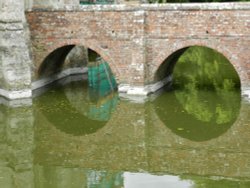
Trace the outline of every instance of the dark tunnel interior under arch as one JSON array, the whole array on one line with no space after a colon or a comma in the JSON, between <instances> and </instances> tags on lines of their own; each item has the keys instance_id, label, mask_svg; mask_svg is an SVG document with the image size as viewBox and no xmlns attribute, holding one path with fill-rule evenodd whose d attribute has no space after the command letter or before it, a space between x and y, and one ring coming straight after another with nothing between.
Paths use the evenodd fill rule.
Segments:
<instances>
[{"instance_id":1,"label":"dark tunnel interior under arch","mask_svg":"<svg viewBox=\"0 0 250 188\"><path fill-rule=\"evenodd\" d=\"M80 68L92 66L97 66L98 63L102 63L106 62L107 69L111 70L108 63L102 57L102 56L95 51L85 46L71 45L67 45L59 48L58 48L49 54L44 60L38 69L38 79L49 77L52 77L57 74L66 69L71 68Z\"/></svg>"},{"instance_id":2,"label":"dark tunnel interior under arch","mask_svg":"<svg viewBox=\"0 0 250 188\"><path fill-rule=\"evenodd\" d=\"M66 58L69 53L75 46L76 45L67 45L69 46L64 46L59 48L55 50L46 57L40 67L39 66L38 75L40 77L45 77L50 76L59 72L62 70L62 66L65 61Z\"/></svg>"},{"instance_id":3,"label":"dark tunnel interior under arch","mask_svg":"<svg viewBox=\"0 0 250 188\"><path fill-rule=\"evenodd\" d=\"M174 68L178 60L185 52L189 47L185 47L187 48L183 48L173 53L168 57L166 58L162 64L161 64L156 73L155 78L156 81L159 81L171 75L172 75Z\"/></svg>"}]
</instances>

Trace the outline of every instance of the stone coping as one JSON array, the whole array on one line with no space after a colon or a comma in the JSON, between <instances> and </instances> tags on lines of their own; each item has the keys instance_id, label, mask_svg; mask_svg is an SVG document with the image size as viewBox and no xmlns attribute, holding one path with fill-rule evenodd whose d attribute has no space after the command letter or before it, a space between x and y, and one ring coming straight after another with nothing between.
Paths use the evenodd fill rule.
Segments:
<instances>
[{"instance_id":1,"label":"stone coping","mask_svg":"<svg viewBox=\"0 0 250 188\"><path fill-rule=\"evenodd\" d=\"M144 11L166 11L191 10L189 11L196 10L250 10L250 2L239 2L235 3L179 3L157 4L146 4L128 5L124 4L102 5L67 5L60 7L33 7L33 9L26 10L27 12L38 11L92 11Z\"/></svg>"}]
</instances>

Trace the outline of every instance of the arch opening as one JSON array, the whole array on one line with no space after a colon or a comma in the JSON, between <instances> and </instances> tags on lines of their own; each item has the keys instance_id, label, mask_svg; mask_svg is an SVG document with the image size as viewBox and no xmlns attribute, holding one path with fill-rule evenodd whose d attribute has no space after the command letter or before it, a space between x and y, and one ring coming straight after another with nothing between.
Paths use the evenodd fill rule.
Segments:
<instances>
[{"instance_id":1,"label":"arch opening","mask_svg":"<svg viewBox=\"0 0 250 188\"><path fill-rule=\"evenodd\" d=\"M182 137L195 141L204 141L218 137L224 133L233 125L237 118L240 110L241 103L240 78L233 66L228 60L227 58L213 49L201 46L191 46L179 50L168 57L159 68L164 70L157 70L156 79L162 79L167 76L172 76L171 84L168 84L167 91L157 98L154 103L156 112L163 123L176 134Z\"/></svg>"},{"instance_id":2,"label":"arch opening","mask_svg":"<svg viewBox=\"0 0 250 188\"><path fill-rule=\"evenodd\" d=\"M38 70L38 78L41 78L51 76L61 71L66 58L69 53L74 47L74 45L70 45L62 47L61 47L55 50L46 57L40 66Z\"/></svg>"},{"instance_id":3,"label":"arch opening","mask_svg":"<svg viewBox=\"0 0 250 188\"><path fill-rule=\"evenodd\" d=\"M63 77L69 76L75 74L86 74L89 82L89 86L95 90L99 87L104 88L105 86L107 90L117 91L117 83L114 75L107 61L105 61L103 57L95 51L87 47L83 46L72 45L69 45L58 48L49 54L44 60L40 66L38 70L38 79L48 79L55 80L60 79Z\"/></svg>"},{"instance_id":4,"label":"arch opening","mask_svg":"<svg viewBox=\"0 0 250 188\"><path fill-rule=\"evenodd\" d=\"M233 66L230 62L224 55L213 49L203 46L189 46L178 50L173 53L165 59L156 72L154 80L157 81L163 80L165 78L170 76L173 78L171 83L172 89L184 88L191 83L195 85L195 87L202 89L212 89L216 90L225 89L240 89L240 79L238 74Z\"/></svg>"},{"instance_id":5,"label":"arch opening","mask_svg":"<svg viewBox=\"0 0 250 188\"><path fill-rule=\"evenodd\" d=\"M53 83L50 82L49 87L43 87L37 95L41 95L35 99L36 103L39 106L41 114L53 125L64 133L71 134L78 136L94 133L103 127L104 127L111 117L112 113L116 106L118 96L116 92L117 86L115 78L108 63L95 51L84 46L67 45L55 50L45 58L38 71L40 79L52 79ZM60 75L64 75L61 78ZM55 76L56 80L53 80Z\"/></svg>"},{"instance_id":6,"label":"arch opening","mask_svg":"<svg viewBox=\"0 0 250 188\"><path fill-rule=\"evenodd\" d=\"M172 75L173 73L174 68L178 60L181 56L188 48L189 47L185 48L184 48L177 51L172 54L162 62L162 63L158 69L155 75L155 76L154 80L157 81L163 80L163 79Z\"/></svg>"}]
</instances>

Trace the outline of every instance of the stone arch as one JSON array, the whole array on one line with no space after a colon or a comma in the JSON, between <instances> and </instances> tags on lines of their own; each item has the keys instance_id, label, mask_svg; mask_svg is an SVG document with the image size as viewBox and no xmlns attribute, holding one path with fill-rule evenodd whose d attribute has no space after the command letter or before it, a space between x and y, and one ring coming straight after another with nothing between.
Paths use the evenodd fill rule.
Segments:
<instances>
[{"instance_id":1,"label":"stone arch","mask_svg":"<svg viewBox=\"0 0 250 188\"><path fill-rule=\"evenodd\" d=\"M152 70L153 79L153 83L157 81L157 72L166 60L177 59L178 59L183 52L184 54L183 50L190 48L188 47L197 46L206 47L212 49L221 54L229 61L237 73L240 79L240 83L242 88L242 83L243 81L248 79L247 73L241 71L242 69L241 64L238 62L240 58L236 55L231 52L230 49L225 46L221 45L218 43L209 43L205 41L194 42L192 41L193 42L186 41L188 42L178 43L174 43L170 49L163 50L157 55L155 60L154 67Z\"/></svg>"},{"instance_id":2,"label":"stone arch","mask_svg":"<svg viewBox=\"0 0 250 188\"><path fill-rule=\"evenodd\" d=\"M38 72L39 74L39 69L43 66L44 60L54 52L59 49L62 48L59 53L61 53L61 55L64 51L66 55L64 55L60 58L64 61L67 55L71 50L74 46L83 46L90 49L94 51L102 57L109 65L111 70L115 77L117 84L119 84L119 80L120 74L119 70L116 66L113 59L110 55L109 53L104 52L104 50L99 46L100 44L91 41L91 42L86 41L82 42L78 40L72 40L68 41L59 41L54 43L47 49L46 54L47 56L43 58L38 68Z\"/></svg>"},{"instance_id":3,"label":"stone arch","mask_svg":"<svg viewBox=\"0 0 250 188\"><path fill-rule=\"evenodd\" d=\"M179 94L179 101L178 97L169 95L164 99L168 100L162 100L159 98L164 98L164 95L159 96L154 102L158 103L155 108L155 111L159 119L159 124L165 124L172 132L181 137L189 140L198 142L203 141L208 141L216 138L226 133L235 123L239 119L238 116L241 109L241 98L240 96L241 92L235 93L233 97L237 102L231 106L224 105L233 115L231 120L225 123L220 122L224 127L221 126L220 128L216 127L212 129L209 129L209 125L206 129L200 129L200 121L197 117L195 121L188 123L189 117L201 115L199 113L195 114L188 110L192 109L189 104L187 109L181 110L176 110L176 117L182 116L183 119L180 120L175 118L168 118L171 117L175 117L170 113L174 113L171 108L167 109L166 107L171 106L175 106L176 109L184 105L180 101L180 91ZM163 64L165 60L174 61L178 59L189 47L196 46L206 47L214 50L219 53L228 60L234 69L238 76L241 83L245 75L241 75L240 67L241 65L236 63L236 59L233 54L229 53L229 49L225 48L223 52L222 46L214 47L198 43L200 44L183 45L177 46L179 47L174 46L171 50L171 52L162 52L159 56L163 54L168 54L166 59L162 55L161 64L158 60L158 69L154 72L155 80L157 77L157 72ZM196 104L193 108L197 108L198 104L202 105L202 101L197 96L196 100L191 100L192 96L189 97L185 90L182 94L182 99L186 98L190 105L191 103ZM182 123L189 128L189 133L185 135L186 131L177 131L176 124L180 128ZM232 100L226 98L225 95L217 95L218 99L219 97L224 98L224 100L228 102L225 104L231 104ZM190 137L192 131L191 127L196 124L198 126L192 128L194 132L199 133L194 137ZM162 109L160 113L159 105L165 103L169 105L162 105ZM179 113L187 111L186 116L184 113ZM201 133L204 130L209 130L206 132ZM182 128L181 128L178 130L187 130ZM178 102L173 103L175 99ZM209 112L213 112L216 110L212 110ZM206 134L211 131L211 134ZM174 65L173 63L171 69ZM185 116L187 117L185 121ZM203 128L206 126L202 126ZM168 116L165 115L168 114Z\"/></svg>"}]
</instances>

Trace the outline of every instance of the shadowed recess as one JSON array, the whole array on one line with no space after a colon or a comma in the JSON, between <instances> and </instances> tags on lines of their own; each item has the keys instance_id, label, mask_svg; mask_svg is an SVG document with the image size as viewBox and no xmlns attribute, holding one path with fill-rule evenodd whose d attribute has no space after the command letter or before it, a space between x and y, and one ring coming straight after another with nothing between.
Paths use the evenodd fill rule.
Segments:
<instances>
[{"instance_id":1,"label":"shadowed recess","mask_svg":"<svg viewBox=\"0 0 250 188\"><path fill-rule=\"evenodd\" d=\"M158 81L159 81L171 75L172 75L175 65L180 57L188 48L189 47L185 48L184 48L177 51L172 54L167 58L165 59L158 69L155 75L155 79L153 80Z\"/></svg>"},{"instance_id":2,"label":"shadowed recess","mask_svg":"<svg viewBox=\"0 0 250 188\"><path fill-rule=\"evenodd\" d=\"M39 77L43 77L50 76L59 72L62 70L62 65L63 65L68 54L73 48L76 45L67 45L69 46L64 46L57 49L47 56L41 65L38 71L38 75Z\"/></svg>"}]
</instances>

